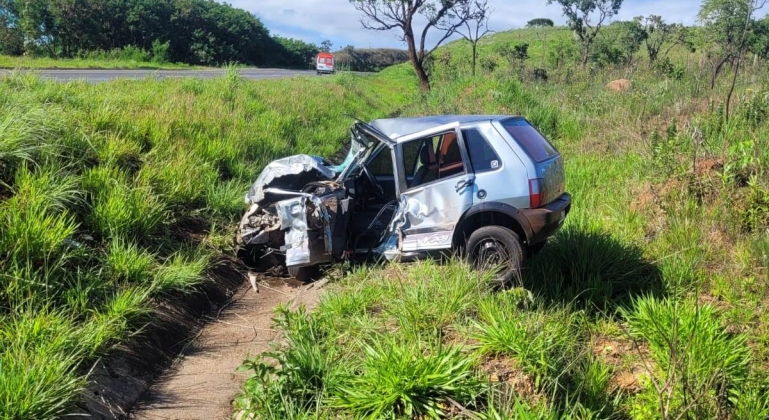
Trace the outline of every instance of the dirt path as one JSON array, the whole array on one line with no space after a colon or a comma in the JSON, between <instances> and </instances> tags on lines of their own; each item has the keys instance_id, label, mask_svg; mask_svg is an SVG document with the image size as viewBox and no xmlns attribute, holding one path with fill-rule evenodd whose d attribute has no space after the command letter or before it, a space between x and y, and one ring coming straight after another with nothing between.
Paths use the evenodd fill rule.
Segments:
<instances>
[{"instance_id":1,"label":"dirt path","mask_svg":"<svg viewBox=\"0 0 769 420\"><path fill-rule=\"evenodd\" d=\"M283 278L259 281L259 293L254 292L248 283L237 293L232 301L219 312L184 349L183 355L168 372L154 383L135 408L130 418L138 420L207 420L228 419L232 414L231 402L240 390L246 376L236 371L246 357L263 352L276 337L277 332L271 329L271 319L275 308L282 303L296 307L302 304L312 309L318 302L319 292L325 282L318 282L307 285L291 283Z\"/></svg>"}]
</instances>

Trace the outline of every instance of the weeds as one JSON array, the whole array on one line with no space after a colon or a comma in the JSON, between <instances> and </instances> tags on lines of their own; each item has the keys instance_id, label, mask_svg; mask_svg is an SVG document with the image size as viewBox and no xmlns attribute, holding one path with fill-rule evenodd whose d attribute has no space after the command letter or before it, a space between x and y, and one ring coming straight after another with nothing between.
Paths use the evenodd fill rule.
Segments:
<instances>
[{"instance_id":1,"label":"weeds","mask_svg":"<svg viewBox=\"0 0 769 420\"><path fill-rule=\"evenodd\" d=\"M220 79L117 81L96 86L81 82L60 83L44 81L33 73L16 72L0 76L0 338L0 419L52 419L67 415L78 400L91 364L152 320L152 312L166 296L195 292L204 281L215 254L231 250L233 223L243 210L243 196L265 162L291 153L333 154L348 136L349 113L366 119L393 111L399 102L369 108L381 97L409 89L380 84L371 89L360 89L367 79L351 79L344 88L335 78L279 80L266 83L241 80L233 67Z\"/></svg>"},{"instance_id":2,"label":"weeds","mask_svg":"<svg viewBox=\"0 0 769 420\"><path fill-rule=\"evenodd\" d=\"M473 403L485 385L474 377L472 370L473 360L462 353L460 347L449 347L438 344L424 347L410 342L407 346L387 337L374 337L372 343L362 346L365 356L361 372L344 382L337 391L334 406L345 409L365 418L374 419L384 418L413 417L441 418L447 416L447 402L454 402L466 407Z\"/></svg>"},{"instance_id":3,"label":"weeds","mask_svg":"<svg viewBox=\"0 0 769 420\"><path fill-rule=\"evenodd\" d=\"M728 405L728 398L734 392L741 389L748 377L751 355L744 335L730 336L721 325L713 308L707 305L701 306L690 301L678 302L669 299L639 298L635 303L635 310L623 313L631 328L631 334L636 337L643 337L649 343L651 358L647 363L652 386L646 388L647 394L642 394L641 400L648 397L646 410L653 411L652 407L657 407L657 414L665 419L679 418L682 413L692 413L699 418L714 418L731 409Z\"/></svg>"},{"instance_id":4,"label":"weeds","mask_svg":"<svg viewBox=\"0 0 769 420\"><path fill-rule=\"evenodd\" d=\"M566 158L568 188L576 202L562 232L523 268L523 288L492 293L484 277L458 261L359 269L337 282L314 313L282 310L276 324L285 331L285 344L243 366L251 373L237 406L258 418L443 417L547 419L629 418L760 418L767 415L766 345L769 341L769 319L761 308L766 299L767 248L766 242L767 138L765 88L752 85L760 72L743 81L741 104L726 123L719 93L701 88L707 69L672 58L659 72L635 70L632 91L620 95L603 89L607 81L626 76L625 69L602 69L589 74L563 68L560 56L545 57L532 40L532 58L549 58L548 82L511 81L511 68L495 56L494 44L519 35L504 33L480 48L485 75L470 79L460 44L451 44L445 67L435 66L433 92L420 95L408 66L397 66L367 78L345 73L336 77L248 82L231 70L221 80L150 80L90 85L83 83L56 84L22 72L0 79L0 391L0 418L59 418L76 402L91 361L132 336L164 295L194 291L205 278L213 254L229 248L229 229L242 210L243 195L263 165L274 158L302 152L331 157L347 139L351 114L364 120L391 114L523 114L553 140ZM634 344L612 358L591 348L594 337L628 329L611 337ZM499 360L508 382L492 382L488 359ZM552 36L562 41L569 33L555 28Z\"/></svg>"},{"instance_id":5,"label":"weeds","mask_svg":"<svg viewBox=\"0 0 769 420\"><path fill-rule=\"evenodd\" d=\"M766 411L766 389L755 384L766 382L765 344L769 341L769 320L759 308L766 299L766 248L763 192L768 189L764 89L749 85L756 77L744 79L745 94L734 116L726 122L720 97L719 84L713 93L702 88L708 70L671 56L657 69L632 71L633 91L617 94L603 88L607 81L627 77L627 69L597 69L589 74L561 67L547 68L548 82L529 83L527 71L514 70L494 53L498 40L519 43L534 33L519 31L496 35L481 47L481 62L492 62L480 77L471 78L461 43L450 44L431 67L434 88L429 94L415 95L401 111L407 115L442 114L523 114L551 138L565 157L569 191L575 204L563 230L523 266L521 288L493 293L461 264L396 266L357 270L337 283L314 314L327 334L320 338L321 346L343 352L348 371L340 377L339 384L355 377L354 398L342 405L330 387L313 405L310 417L354 418L368 415L413 418L436 415L426 408L406 413L407 391L423 394L407 387L425 357L447 348L474 360L471 377L484 383L483 391L468 404L437 403L446 417L495 419L692 418L760 418ZM407 72L405 66L384 70L382 80ZM613 350L607 354L590 343L605 343ZM344 76L339 84L351 86L355 78ZM568 36L567 31L553 30L553 37ZM280 400L287 406L297 406L291 398ZM273 122L272 129L284 130L286 126ZM253 411L258 418L268 407Z\"/></svg>"}]
</instances>

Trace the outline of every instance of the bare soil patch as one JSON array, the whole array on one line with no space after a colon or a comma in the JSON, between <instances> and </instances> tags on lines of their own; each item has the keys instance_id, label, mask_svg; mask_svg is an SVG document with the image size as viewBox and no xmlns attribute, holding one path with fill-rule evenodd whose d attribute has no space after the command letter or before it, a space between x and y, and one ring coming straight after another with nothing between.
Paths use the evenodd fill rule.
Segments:
<instances>
[{"instance_id":1,"label":"bare soil patch","mask_svg":"<svg viewBox=\"0 0 769 420\"><path fill-rule=\"evenodd\" d=\"M168 296L159 303L152 320L129 342L117 348L90 368L89 383L83 394L83 402L72 415L85 415L96 420L117 419L227 419L232 415L231 402L247 377L235 371L246 358L264 351L276 336L271 324L274 309L281 303L297 307L302 303L310 309L317 305L320 290L326 282L304 284L277 274L256 277L260 292L252 290L244 268L237 262L223 257L209 272L208 280L197 293Z\"/></svg>"},{"instance_id":2,"label":"bare soil patch","mask_svg":"<svg viewBox=\"0 0 769 420\"><path fill-rule=\"evenodd\" d=\"M246 378L246 374L235 372L245 359L268 350L270 343L278 338L279 331L272 329L272 319L275 308L282 303L296 308L302 304L311 309L317 305L323 281L306 285L291 279L264 277L259 279L259 293L255 292L248 283L244 284L231 301L212 316L204 317L208 322L193 339L189 341L174 366L148 389L130 415L130 419L164 420L227 419L233 415L232 401L240 390Z\"/></svg>"}]
</instances>

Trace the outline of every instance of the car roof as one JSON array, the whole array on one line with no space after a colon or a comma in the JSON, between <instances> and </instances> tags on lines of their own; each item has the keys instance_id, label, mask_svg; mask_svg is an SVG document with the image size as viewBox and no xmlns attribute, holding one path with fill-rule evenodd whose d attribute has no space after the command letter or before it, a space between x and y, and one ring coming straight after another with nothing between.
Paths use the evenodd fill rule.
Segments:
<instances>
[{"instance_id":1,"label":"car roof","mask_svg":"<svg viewBox=\"0 0 769 420\"><path fill-rule=\"evenodd\" d=\"M374 128L391 138L396 138L452 123L458 123L461 125L482 121L500 120L512 118L521 118L520 116L512 115L439 115L435 116L431 116L404 118L387 118L374 120L369 124Z\"/></svg>"}]
</instances>

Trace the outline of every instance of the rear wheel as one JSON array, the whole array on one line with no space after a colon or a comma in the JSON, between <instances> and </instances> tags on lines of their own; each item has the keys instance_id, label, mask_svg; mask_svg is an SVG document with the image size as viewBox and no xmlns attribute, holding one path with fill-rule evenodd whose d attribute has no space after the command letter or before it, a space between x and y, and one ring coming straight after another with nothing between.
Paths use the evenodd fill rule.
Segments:
<instances>
[{"instance_id":1,"label":"rear wheel","mask_svg":"<svg viewBox=\"0 0 769 420\"><path fill-rule=\"evenodd\" d=\"M299 281L304 282L310 282L314 281L318 279L320 274L320 270L318 266L309 266L305 267L287 267L288 274L292 277Z\"/></svg>"},{"instance_id":2,"label":"rear wheel","mask_svg":"<svg viewBox=\"0 0 769 420\"><path fill-rule=\"evenodd\" d=\"M501 226L487 226L478 229L471 234L467 242L468 259L474 268L481 270L494 270L494 284L500 286L505 286L520 278L520 268L524 259L524 255L520 240L515 232L508 228Z\"/></svg>"}]
</instances>

